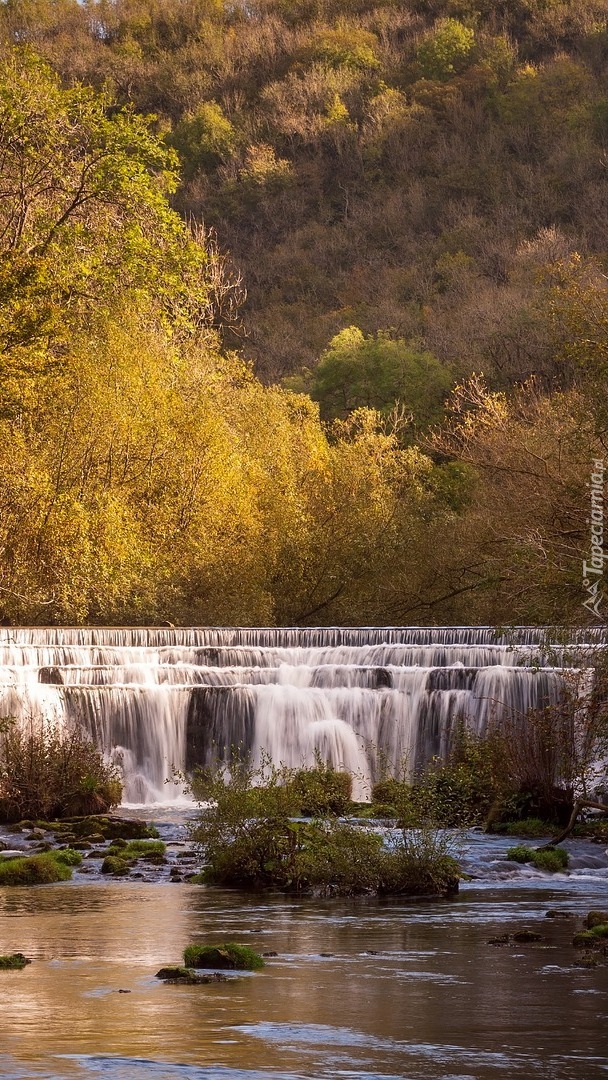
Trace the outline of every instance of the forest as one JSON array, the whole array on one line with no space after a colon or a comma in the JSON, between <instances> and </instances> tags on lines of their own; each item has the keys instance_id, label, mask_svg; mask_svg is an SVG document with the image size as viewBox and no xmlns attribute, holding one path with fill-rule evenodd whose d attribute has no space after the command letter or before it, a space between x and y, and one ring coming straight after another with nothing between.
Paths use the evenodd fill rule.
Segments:
<instances>
[{"instance_id":1,"label":"forest","mask_svg":"<svg viewBox=\"0 0 608 1080\"><path fill-rule=\"evenodd\" d=\"M590 608L582 568L591 558L591 520L601 520L608 414L608 0L0 0L0 620L7 624L208 624L212 625L539 624L588 625L604 618L600 587Z\"/></svg>"}]
</instances>

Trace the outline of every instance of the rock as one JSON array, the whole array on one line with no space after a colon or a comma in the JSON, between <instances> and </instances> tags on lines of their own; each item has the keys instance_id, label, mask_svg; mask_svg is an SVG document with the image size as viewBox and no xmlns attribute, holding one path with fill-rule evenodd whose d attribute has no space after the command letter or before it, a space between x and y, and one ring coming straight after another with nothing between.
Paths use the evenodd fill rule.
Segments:
<instances>
[{"instance_id":1,"label":"rock","mask_svg":"<svg viewBox=\"0 0 608 1080\"><path fill-rule=\"evenodd\" d=\"M528 943L542 940L542 934L529 930L522 930L513 934L513 941L519 943Z\"/></svg>"},{"instance_id":2,"label":"rock","mask_svg":"<svg viewBox=\"0 0 608 1080\"><path fill-rule=\"evenodd\" d=\"M608 911L591 910L587 915L584 921L585 927L590 930L595 927L608 925Z\"/></svg>"},{"instance_id":3,"label":"rock","mask_svg":"<svg viewBox=\"0 0 608 1080\"><path fill-rule=\"evenodd\" d=\"M229 981L230 977L220 972L211 972L202 974L193 972L191 969L176 966L162 968L156 973L155 977L169 984L184 984L188 985L220 983Z\"/></svg>"},{"instance_id":4,"label":"rock","mask_svg":"<svg viewBox=\"0 0 608 1080\"><path fill-rule=\"evenodd\" d=\"M110 874L114 876L120 876L128 874L131 868L131 864L125 860L115 856L106 856L103 861L101 869L102 874Z\"/></svg>"},{"instance_id":5,"label":"rock","mask_svg":"<svg viewBox=\"0 0 608 1080\"><path fill-rule=\"evenodd\" d=\"M506 933L488 940L487 944L495 946L500 946L508 944L511 942L511 934Z\"/></svg>"},{"instance_id":6,"label":"rock","mask_svg":"<svg viewBox=\"0 0 608 1080\"><path fill-rule=\"evenodd\" d=\"M263 953L262 954L263 957L277 957L279 954L275 951L267 951Z\"/></svg>"},{"instance_id":7,"label":"rock","mask_svg":"<svg viewBox=\"0 0 608 1080\"><path fill-rule=\"evenodd\" d=\"M545 918L558 919L562 919L571 918L575 917L574 913L566 911L561 911L552 909L546 912Z\"/></svg>"}]
</instances>

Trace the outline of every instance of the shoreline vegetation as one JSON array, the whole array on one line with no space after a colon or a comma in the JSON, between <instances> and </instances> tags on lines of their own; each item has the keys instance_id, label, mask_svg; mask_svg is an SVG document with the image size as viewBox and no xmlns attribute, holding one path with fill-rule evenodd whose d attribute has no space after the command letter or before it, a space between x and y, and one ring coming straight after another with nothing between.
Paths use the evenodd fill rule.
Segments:
<instances>
[{"instance_id":1,"label":"shoreline vegetation","mask_svg":"<svg viewBox=\"0 0 608 1080\"><path fill-rule=\"evenodd\" d=\"M395 0L253 0L245 5L175 0L8 0L0 5L0 353L0 621L10 624L336 625L475 624L589 625L602 611L584 606L583 559L590 565L589 486L603 461L608 377L608 307L604 156L608 130L606 0L537 1Z\"/></svg>"}]
</instances>

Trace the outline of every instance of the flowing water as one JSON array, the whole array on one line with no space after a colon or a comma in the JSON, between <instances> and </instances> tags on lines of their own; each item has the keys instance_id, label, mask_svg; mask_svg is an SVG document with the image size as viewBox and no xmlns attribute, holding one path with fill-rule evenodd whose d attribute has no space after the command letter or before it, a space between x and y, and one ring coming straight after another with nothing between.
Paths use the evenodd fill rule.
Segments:
<instances>
[{"instance_id":1,"label":"flowing water","mask_svg":"<svg viewBox=\"0 0 608 1080\"><path fill-rule=\"evenodd\" d=\"M584 968L570 942L584 912L607 905L608 855L600 846L571 842L572 873L551 876L507 862L503 855L510 841L471 833L466 841L465 866L476 877L462 886L459 896L451 901L303 900L247 895L191 885L85 882L78 871L72 883L37 888L0 890L0 951L22 951L34 961L22 972L0 972L0 1076L8 1080L262 1080L507 1080L534 1076L551 1080L595 1080L608 1075L608 967ZM153 977L160 966L179 961L185 944L239 940L263 952L276 952L263 970L223 984L196 986L165 985ZM541 931L541 942L492 946L491 937L524 928ZM160 825L161 833L176 836L175 826ZM545 918L551 908L566 917Z\"/></svg>"},{"instance_id":2,"label":"flowing water","mask_svg":"<svg viewBox=\"0 0 608 1080\"><path fill-rule=\"evenodd\" d=\"M455 722L464 719L474 731L482 732L490 718L516 717L559 700L565 668L572 664L573 646L579 658L586 649L603 647L603 628L570 632L568 642L540 628L517 627L507 633L485 628L436 628L214 629L134 628L0 628L0 716L43 717L55 725L78 719L124 774L126 802L133 804L174 803L180 789L170 782L175 770L187 770L219 757L229 758L235 746L260 761L266 753L275 763L295 767L314 763L317 754L332 765L348 769L356 777L354 796L365 799L382 766L412 771L447 751Z\"/></svg>"}]
</instances>

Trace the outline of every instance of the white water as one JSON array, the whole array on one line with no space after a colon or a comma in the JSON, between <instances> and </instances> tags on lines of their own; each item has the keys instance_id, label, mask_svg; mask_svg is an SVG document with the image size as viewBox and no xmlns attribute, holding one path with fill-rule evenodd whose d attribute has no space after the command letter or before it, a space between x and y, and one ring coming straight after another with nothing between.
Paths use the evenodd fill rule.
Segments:
<instances>
[{"instance_id":1,"label":"white water","mask_svg":"<svg viewBox=\"0 0 608 1080\"><path fill-rule=\"evenodd\" d=\"M595 649L603 645L603 629L573 632L567 641L541 628L520 628L500 633L489 628L449 628L207 629L139 628L0 628L0 716L43 717L55 724L79 720L109 758L121 765L125 782L125 801L132 804L174 803L182 790L171 782L172 773L206 763L218 756L228 760L233 747L252 753L259 762L267 753L275 763L295 767L313 763L316 755L355 774L355 797L365 798L382 762L411 772L435 755L446 756L455 720L463 719L475 730L482 733L490 718L524 713L557 700L563 683L561 665L569 665L570 643Z\"/></svg>"}]
</instances>

